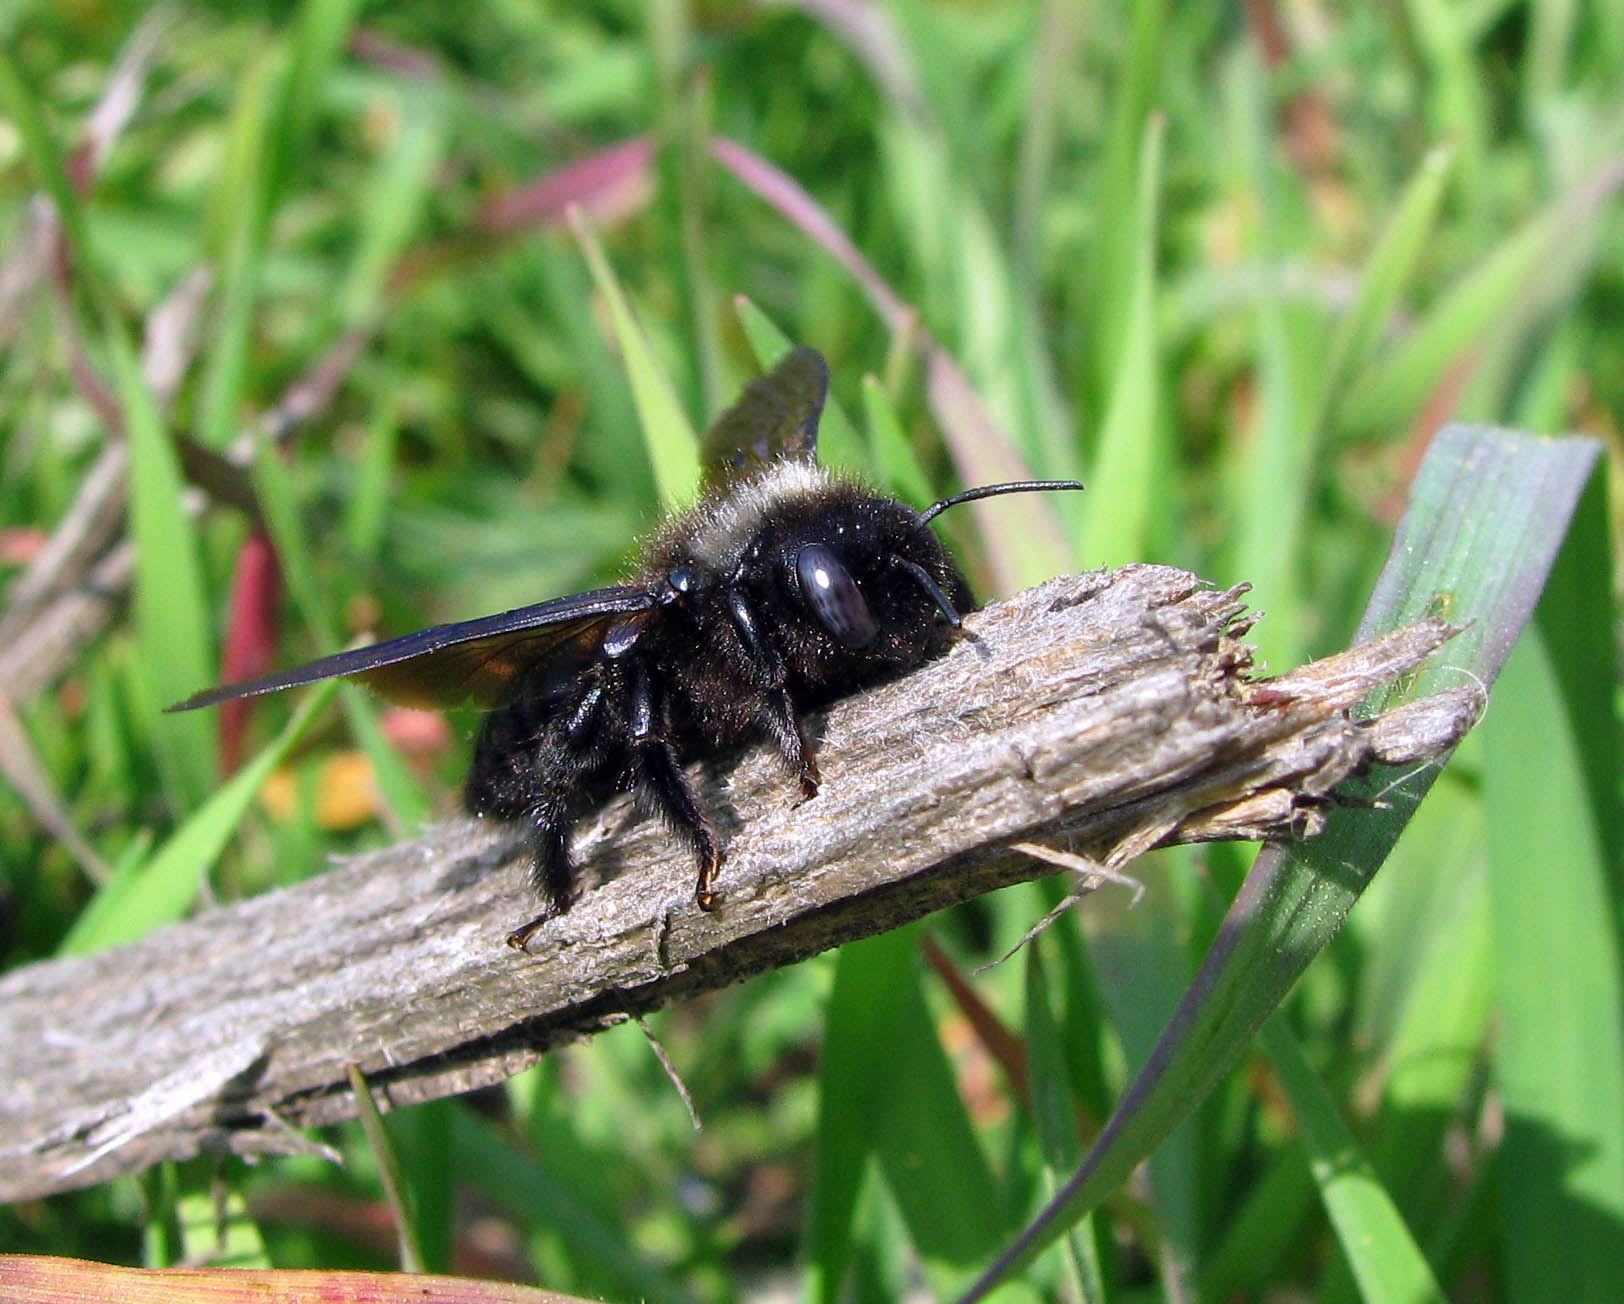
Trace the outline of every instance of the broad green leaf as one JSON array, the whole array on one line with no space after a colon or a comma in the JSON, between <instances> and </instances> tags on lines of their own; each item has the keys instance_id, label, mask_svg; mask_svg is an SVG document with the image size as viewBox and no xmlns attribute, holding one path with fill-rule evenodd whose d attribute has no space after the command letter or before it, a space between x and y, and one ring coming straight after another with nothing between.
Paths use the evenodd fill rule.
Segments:
<instances>
[{"instance_id":1,"label":"broad green leaf","mask_svg":"<svg viewBox=\"0 0 1624 1304\"><path fill-rule=\"evenodd\" d=\"M1234 1065L1314 955L1328 944L1437 774L1431 766L1394 781L1378 773L1367 782L1383 795L1380 809L1338 811L1320 837L1290 846L1271 846L1260 853L1201 970L1096 1144L1062 1192L965 1298L978 1299L1007 1273L1019 1269L1123 1181ZM1412 487L1411 501L1357 637L1362 640L1417 619L1442 599L1452 621L1466 627L1413 681L1381 695L1379 706L1469 680L1490 686L1534 607L1600 449L1592 440L1545 441L1489 429L1450 426L1434 441Z\"/></svg>"},{"instance_id":2,"label":"broad green leaf","mask_svg":"<svg viewBox=\"0 0 1624 1304\"><path fill-rule=\"evenodd\" d=\"M1484 802L1491 862L1490 895L1499 1011L1494 1070L1505 1113L1504 1181L1500 1198L1508 1299L1600 1299L1613 1291L1624 1234L1624 989L1618 924L1608 900L1619 869L1619 757L1605 516L1599 483L1584 504L1571 552L1564 553L1537 625L1526 631L1511 657L1485 726L1487 760Z\"/></svg>"}]
</instances>

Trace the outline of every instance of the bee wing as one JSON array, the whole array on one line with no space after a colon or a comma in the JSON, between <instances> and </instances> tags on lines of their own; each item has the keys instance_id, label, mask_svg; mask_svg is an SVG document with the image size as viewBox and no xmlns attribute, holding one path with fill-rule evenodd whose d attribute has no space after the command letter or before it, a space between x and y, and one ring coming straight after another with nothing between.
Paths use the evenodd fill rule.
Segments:
<instances>
[{"instance_id":1,"label":"bee wing","mask_svg":"<svg viewBox=\"0 0 1624 1304\"><path fill-rule=\"evenodd\" d=\"M251 680L210 688L166 709L170 711L189 710L336 677L358 679L389 700L404 705L423 707L456 705L470 700L487 709L512 702L522 695L540 695L586 668L597 655L608 630L619 622L644 619L655 601L646 589L613 586L473 620L433 627L365 647L349 650Z\"/></svg>"},{"instance_id":2,"label":"bee wing","mask_svg":"<svg viewBox=\"0 0 1624 1304\"><path fill-rule=\"evenodd\" d=\"M778 460L815 460L818 425L828 386L827 366L818 351L802 346L787 353L772 370L750 382L734 405L721 414L704 433L701 451L707 489L724 487L749 471Z\"/></svg>"}]
</instances>

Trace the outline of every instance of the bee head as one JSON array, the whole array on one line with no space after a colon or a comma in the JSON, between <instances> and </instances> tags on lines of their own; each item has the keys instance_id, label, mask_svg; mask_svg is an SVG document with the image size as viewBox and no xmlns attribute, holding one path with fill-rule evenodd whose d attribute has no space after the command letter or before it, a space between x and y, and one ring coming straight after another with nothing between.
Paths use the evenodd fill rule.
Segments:
<instances>
[{"instance_id":1,"label":"bee head","mask_svg":"<svg viewBox=\"0 0 1624 1304\"><path fill-rule=\"evenodd\" d=\"M710 611L727 610L746 645L772 643L774 649L753 654L769 660L780 658L799 690L833 694L912 669L946 651L964 613L975 607L969 587L929 524L945 508L996 493L1075 486L1071 483L1025 482L966 491L920 512L855 482L838 479L806 462L783 462L742 482L666 532L649 554L654 586L670 589L673 603L691 612L692 635L704 642Z\"/></svg>"},{"instance_id":2,"label":"bee head","mask_svg":"<svg viewBox=\"0 0 1624 1304\"><path fill-rule=\"evenodd\" d=\"M863 495L838 495L791 524L780 518L763 548L780 612L778 627L789 661L804 677L816 680L842 668L906 669L942 651L973 600L962 577L921 515L893 500Z\"/></svg>"},{"instance_id":3,"label":"bee head","mask_svg":"<svg viewBox=\"0 0 1624 1304\"><path fill-rule=\"evenodd\" d=\"M907 669L943 652L973 600L965 581L928 524L946 508L988 497L1011 493L1083 488L1075 481L1021 481L984 486L961 492L917 513L892 499L835 491L822 498L815 514L797 521L776 543L780 584L802 622L812 630L827 656L831 642L836 660L877 670L887 667Z\"/></svg>"}]
</instances>

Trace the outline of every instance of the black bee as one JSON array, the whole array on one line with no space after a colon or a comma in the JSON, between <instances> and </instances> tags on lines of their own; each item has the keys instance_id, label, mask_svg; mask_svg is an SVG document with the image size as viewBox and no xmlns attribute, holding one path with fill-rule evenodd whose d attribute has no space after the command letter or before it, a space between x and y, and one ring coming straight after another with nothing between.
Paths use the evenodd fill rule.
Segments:
<instances>
[{"instance_id":1,"label":"black bee","mask_svg":"<svg viewBox=\"0 0 1624 1304\"><path fill-rule=\"evenodd\" d=\"M528 825L535 885L547 908L507 939L520 948L541 925L569 907L574 888L567 843L573 823L618 788L633 788L691 847L699 863L695 902L711 910L722 850L682 766L700 755L766 737L812 798L820 785L818 766L799 713L867 685L906 673L945 651L972 599L966 582L928 525L949 506L998 493L1082 487L1075 482L1019 482L971 489L919 512L816 465L816 434L827 388L826 364L815 350L799 347L753 383L704 435L705 484L699 504L667 521L650 539L629 583L418 632L251 680L206 690L168 709L187 710L339 676L357 679L401 705L444 706L471 700L486 710L463 795L469 812Z\"/></svg>"}]
</instances>

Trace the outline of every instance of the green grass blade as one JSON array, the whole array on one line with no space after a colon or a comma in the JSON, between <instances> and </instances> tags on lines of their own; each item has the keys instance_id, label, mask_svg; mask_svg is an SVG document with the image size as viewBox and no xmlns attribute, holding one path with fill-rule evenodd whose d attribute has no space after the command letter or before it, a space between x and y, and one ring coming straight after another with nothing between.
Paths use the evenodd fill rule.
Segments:
<instances>
[{"instance_id":1,"label":"green grass blade","mask_svg":"<svg viewBox=\"0 0 1624 1304\"><path fill-rule=\"evenodd\" d=\"M304 527L300 500L289 465L267 441L260 439L255 444L254 485L281 572L301 616L323 654L339 650L339 640L323 585L318 582L309 533ZM406 768L404 761L384 737L378 718L377 701L356 684L341 684L341 705L353 735L372 767L376 789L398 828L410 827L427 817L430 806Z\"/></svg>"},{"instance_id":2,"label":"green grass blade","mask_svg":"<svg viewBox=\"0 0 1624 1304\"><path fill-rule=\"evenodd\" d=\"M1258 1038L1289 1100L1311 1160L1312 1171L1341 1246L1352 1265L1363 1299L1371 1304L1444 1304L1446 1297L1387 1192L1341 1118L1328 1091L1311 1068L1285 1022L1277 1015L1264 1024Z\"/></svg>"},{"instance_id":3,"label":"green grass blade","mask_svg":"<svg viewBox=\"0 0 1624 1304\"><path fill-rule=\"evenodd\" d=\"M1616 163L1576 186L1568 195L1499 244L1433 306L1408 337L1386 352L1352 381L1338 420L1351 431L1393 428L1409 420L1450 367L1458 363L1522 297L1531 294L1539 284L1548 263L1590 221L1624 181L1624 166Z\"/></svg>"},{"instance_id":4,"label":"green grass blade","mask_svg":"<svg viewBox=\"0 0 1624 1304\"><path fill-rule=\"evenodd\" d=\"M945 1298L963 1287L1012 1225L998 1197L1001 1190L985 1157L926 1004L917 964L911 964L900 987L900 1010L884 1058L884 1090L869 1099L868 1108L878 1110L874 1151L888 1188L901 1213L910 1240L937 1295Z\"/></svg>"},{"instance_id":5,"label":"green grass blade","mask_svg":"<svg viewBox=\"0 0 1624 1304\"><path fill-rule=\"evenodd\" d=\"M894 332L912 334L917 329L917 314L873 268L829 215L798 183L760 156L720 136L710 143L713 157L841 264ZM918 346L924 362L924 386L928 401L965 484L976 485L1031 477L1030 469L1018 456L1010 440L952 355L938 343L922 339ZM997 591L1010 591L1048 578L1067 566L1072 553L1058 527L1055 508L1036 500L1019 509L1025 527L1017 531L1000 525L1000 505L982 501L968 508L980 524L989 571Z\"/></svg>"},{"instance_id":6,"label":"green grass blade","mask_svg":"<svg viewBox=\"0 0 1624 1304\"><path fill-rule=\"evenodd\" d=\"M1296 1258L1304 1239L1307 1217L1316 1202L1316 1189L1306 1157L1300 1147L1286 1150L1265 1172L1250 1176L1241 1203L1227 1211L1225 1232L1219 1244L1206 1248L1200 1268L1195 1298L1204 1300L1261 1298L1277 1284L1286 1266Z\"/></svg>"},{"instance_id":7,"label":"green grass blade","mask_svg":"<svg viewBox=\"0 0 1624 1304\"><path fill-rule=\"evenodd\" d=\"M1536 0L1528 5L1529 49L1523 64L1525 112L1532 117L1567 90L1569 83L1566 68L1582 6L1571 0Z\"/></svg>"},{"instance_id":8,"label":"green grass blade","mask_svg":"<svg viewBox=\"0 0 1624 1304\"><path fill-rule=\"evenodd\" d=\"M208 1179L214 1175L213 1165L204 1161L188 1164L183 1171L189 1179L174 1204L183 1261L221 1269L268 1269L274 1267L259 1227L255 1224L240 1189L222 1189Z\"/></svg>"},{"instance_id":9,"label":"green grass blade","mask_svg":"<svg viewBox=\"0 0 1624 1304\"><path fill-rule=\"evenodd\" d=\"M863 377L862 392L876 475L882 489L922 508L934 498L926 473L902 427L901 421L884 385L876 376L870 374Z\"/></svg>"},{"instance_id":10,"label":"green grass blade","mask_svg":"<svg viewBox=\"0 0 1624 1304\"><path fill-rule=\"evenodd\" d=\"M1436 775L1429 769L1381 786L1383 808L1335 813L1321 837L1289 847L1272 846L1261 852L1195 981L1087 1159L1062 1192L965 1299L981 1298L1000 1278L1024 1265L1130 1174L1226 1073L1311 960L1330 941ZM1362 639L1415 620L1442 597L1451 620L1468 627L1408 684L1385 695L1388 701L1458 684L1467 676L1491 685L1518 634L1525 627L1600 449L1594 440L1544 441L1490 429L1451 426L1437 437L1418 474L1409 505L1358 635Z\"/></svg>"},{"instance_id":11,"label":"green grass blade","mask_svg":"<svg viewBox=\"0 0 1624 1304\"><path fill-rule=\"evenodd\" d=\"M700 478L698 442L694 429L683 412L675 390L656 359L645 334L601 246L580 210L571 208L570 221L597 288L606 303L619 350L629 378L651 464L663 503L669 510L693 500Z\"/></svg>"},{"instance_id":12,"label":"green grass blade","mask_svg":"<svg viewBox=\"0 0 1624 1304\"><path fill-rule=\"evenodd\" d=\"M1041 7L1038 36L1030 53L1032 68L1018 153L1011 223L1013 252L1012 259L1018 279L1028 295L1039 285L1036 273L1044 208L1049 199L1054 157L1059 136L1057 122L1063 82L1071 73L1078 40L1085 22L1084 5L1075 0L1045 0Z\"/></svg>"},{"instance_id":13,"label":"green grass blade","mask_svg":"<svg viewBox=\"0 0 1624 1304\"><path fill-rule=\"evenodd\" d=\"M195 420L201 441L213 449L223 449L237 433L247 366L248 344L263 265L269 165L267 159L274 82L283 69L274 46L251 61L238 81L229 134L229 147L218 192L220 199L214 214L221 225L216 253L221 288L202 368Z\"/></svg>"},{"instance_id":14,"label":"green grass blade","mask_svg":"<svg viewBox=\"0 0 1624 1304\"><path fill-rule=\"evenodd\" d=\"M1079 1159L1079 1142L1062 1028L1054 1012L1043 956L1042 939L1036 939L1026 947L1025 1004L1025 1039L1033 1121L1043 1159L1044 1191L1051 1197ZM1061 1243L1065 1276L1074 1297L1089 1304L1104 1298L1092 1213L1068 1230Z\"/></svg>"},{"instance_id":15,"label":"green grass blade","mask_svg":"<svg viewBox=\"0 0 1624 1304\"><path fill-rule=\"evenodd\" d=\"M903 991L914 964L916 929L904 928L842 947L836 955L833 987L827 1003L819 1076L819 1117L814 1142L805 1249L806 1266L802 1294L812 1304L832 1304L841 1297L852 1253L852 1233L863 1176L873 1154L876 1125L875 1091L888 1083L894 1030L902 1016Z\"/></svg>"},{"instance_id":16,"label":"green grass blade","mask_svg":"<svg viewBox=\"0 0 1624 1304\"><path fill-rule=\"evenodd\" d=\"M1353 303L1337 322L1321 378L1315 430L1318 434L1332 405L1341 392L1348 375L1368 361L1413 280L1418 263L1432 235L1451 172L1455 152L1446 146L1429 151L1399 199L1392 215L1362 268Z\"/></svg>"},{"instance_id":17,"label":"green grass blade","mask_svg":"<svg viewBox=\"0 0 1624 1304\"><path fill-rule=\"evenodd\" d=\"M1185 988L1195 961L1185 941L1191 927L1188 909L1173 891L1151 891L1137 903L1132 892L1112 889L1091 899L1080 920L1099 993L1126 1061L1133 1063L1146 1059ZM1188 1295L1187 1268L1197 1259L1201 1227L1196 1199L1202 1136L1192 1120L1172 1131L1148 1160L1149 1196L1154 1205L1165 1251L1157 1268L1165 1291L1170 1296ZM1186 850L1175 849L1154 858L1162 864L1152 871L1156 878L1191 865Z\"/></svg>"},{"instance_id":18,"label":"green grass blade","mask_svg":"<svg viewBox=\"0 0 1624 1304\"><path fill-rule=\"evenodd\" d=\"M1098 213L1114 215L1140 212L1136 205L1143 190L1144 160L1141 152L1149 113L1155 104L1167 43L1164 32L1168 6L1161 0L1137 0L1131 5L1130 30L1123 54L1122 76L1115 83L1110 125L1102 159L1092 179L1092 205ZM1090 247L1085 282L1091 289L1085 302L1090 319L1090 359L1096 370L1097 393L1109 394L1121 373L1139 265L1136 255L1140 234L1133 223L1117 220L1104 221Z\"/></svg>"},{"instance_id":19,"label":"green grass blade","mask_svg":"<svg viewBox=\"0 0 1624 1304\"><path fill-rule=\"evenodd\" d=\"M76 261L74 277L98 312L106 318L112 313L112 299L105 286L86 227L83 208L68 179L62 156L54 145L29 82L13 59L9 44L0 41L0 102L9 110L12 125L39 174L39 181L50 199Z\"/></svg>"},{"instance_id":20,"label":"green grass blade","mask_svg":"<svg viewBox=\"0 0 1624 1304\"><path fill-rule=\"evenodd\" d=\"M130 450L130 522L136 553L136 632L140 655L139 671L158 755L172 786L188 809L204 799L216 784L215 751L209 719L160 719L161 708L190 694L213 675L201 569L191 519L182 505L183 482L176 453L129 345L114 331L109 341Z\"/></svg>"},{"instance_id":21,"label":"green grass blade","mask_svg":"<svg viewBox=\"0 0 1624 1304\"><path fill-rule=\"evenodd\" d=\"M526 1219L544 1223L568 1242L573 1263L588 1277L588 1287L595 1296L649 1301L653 1304L691 1304L692 1296L646 1259L640 1249L629 1242L624 1228L604 1219L572 1190L565 1174L556 1175L517 1148L464 1102L442 1102L450 1108L449 1151L456 1155L469 1183L494 1205Z\"/></svg>"},{"instance_id":22,"label":"green grass blade","mask_svg":"<svg viewBox=\"0 0 1624 1304\"><path fill-rule=\"evenodd\" d=\"M1252 585L1269 618L1255 630L1259 663L1267 668L1294 665L1300 660L1305 602L1300 586L1303 524L1315 479L1314 432L1309 419L1310 380L1319 368L1320 317L1283 293L1261 293L1255 312L1255 411L1247 438L1236 442L1227 496L1233 541L1229 574ZM1266 266L1282 265L1299 234L1303 201L1295 176L1279 164L1276 137L1276 104L1266 92L1260 54L1249 49L1225 64L1227 115L1242 163L1235 178L1258 209L1252 243ZM1270 510L1255 510L1264 494Z\"/></svg>"},{"instance_id":23,"label":"green grass blade","mask_svg":"<svg viewBox=\"0 0 1624 1304\"><path fill-rule=\"evenodd\" d=\"M1402 1197L1406 1218L1432 1248L1439 1210L1453 1201L1453 1178L1437 1164L1449 1131L1482 1072L1483 1050L1494 1019L1494 966L1481 800L1475 782L1455 780L1451 767L1429 793L1348 925L1353 947L1368 958L1359 1014L1349 1040L1366 1048L1386 1070L1379 1109L1363 1130L1365 1150L1387 1189ZM1357 1297L1352 1277L1344 1273L1321 1296L1325 1304ZM1456 756L1463 774L1476 768L1482 737L1472 736Z\"/></svg>"},{"instance_id":24,"label":"green grass blade","mask_svg":"<svg viewBox=\"0 0 1624 1304\"><path fill-rule=\"evenodd\" d=\"M1153 504L1155 471L1160 459L1157 412L1155 292L1156 280L1157 189L1160 183L1163 121L1159 114L1146 123L1135 209L1137 238L1133 248L1134 274L1129 286L1127 319L1092 473L1087 477L1091 492L1081 551L1088 564L1122 564L1143 557Z\"/></svg>"},{"instance_id":25,"label":"green grass blade","mask_svg":"<svg viewBox=\"0 0 1624 1304\"><path fill-rule=\"evenodd\" d=\"M160 925L180 918L193 903L202 879L230 839L257 792L333 694L337 683L329 680L307 695L276 739L225 784L143 863L120 869L96 894L63 940L58 954L85 954L138 938ZM163 717L165 725L176 717Z\"/></svg>"},{"instance_id":26,"label":"green grass blade","mask_svg":"<svg viewBox=\"0 0 1624 1304\"><path fill-rule=\"evenodd\" d=\"M377 700L356 684L340 683L340 702L352 735L371 766L373 783L386 815L385 826L402 831L414 829L433 814L432 804L400 754L385 734Z\"/></svg>"},{"instance_id":27,"label":"green grass blade","mask_svg":"<svg viewBox=\"0 0 1624 1304\"><path fill-rule=\"evenodd\" d=\"M395 1224L400 1270L409 1273L421 1273L428 1270L420 1242L417 1225L401 1163L365 1078L356 1064L348 1064L347 1073L356 1104L359 1123L376 1165L385 1200Z\"/></svg>"},{"instance_id":28,"label":"green grass blade","mask_svg":"<svg viewBox=\"0 0 1624 1304\"><path fill-rule=\"evenodd\" d=\"M249 344L262 285L271 220L294 168L304 160L324 85L345 44L360 0L306 0L285 49L255 65L253 74L243 81L233 133L236 146L234 168L239 200L225 212L223 293L219 316L213 332L198 423L204 443L221 449L235 433L248 375Z\"/></svg>"},{"instance_id":29,"label":"green grass blade","mask_svg":"<svg viewBox=\"0 0 1624 1304\"><path fill-rule=\"evenodd\" d=\"M1008 1226L992 1194L998 1189L975 1135L924 1000L916 954L917 928L907 928L843 947L837 957L834 987L828 1003L820 1081L820 1118L815 1143L804 1297L819 1304L840 1298L853 1249L852 1234L864 1172L875 1159L913 1247L939 1294L959 1288Z\"/></svg>"},{"instance_id":30,"label":"green grass blade","mask_svg":"<svg viewBox=\"0 0 1624 1304\"><path fill-rule=\"evenodd\" d=\"M397 391L386 390L372 408L368 418L363 451L354 482L345 498L343 520L345 542L359 566L369 566L377 563L384 536L391 498L392 482L401 421L401 404Z\"/></svg>"},{"instance_id":31,"label":"green grass blade","mask_svg":"<svg viewBox=\"0 0 1624 1304\"><path fill-rule=\"evenodd\" d=\"M201 573L190 522L181 502L183 481L164 421L139 368L135 349L115 308L87 234L82 209L68 181L62 160L46 132L36 101L6 49L0 45L0 101L6 104L52 200L75 257L74 278L95 308L130 449L129 483L131 531L136 548L136 625L145 713L154 721L161 707L184 696L209 679L211 658ZM199 719L158 735L158 757L175 802L185 807L202 800L214 785L213 748L207 720Z\"/></svg>"},{"instance_id":32,"label":"green grass blade","mask_svg":"<svg viewBox=\"0 0 1624 1304\"><path fill-rule=\"evenodd\" d=\"M463 1172L454 1145L455 1118L462 1105L453 1099L441 1098L392 1112L384 1122L399 1162L418 1252L428 1272L448 1272L452 1270Z\"/></svg>"},{"instance_id":33,"label":"green grass blade","mask_svg":"<svg viewBox=\"0 0 1624 1304\"><path fill-rule=\"evenodd\" d=\"M406 253L423 214L444 149L443 128L434 99L402 96L397 107L401 120L396 141L381 158L368 181L361 208L368 218L360 227L360 241L343 286L336 297L340 322L345 328L361 323L376 310L390 273Z\"/></svg>"}]
</instances>

